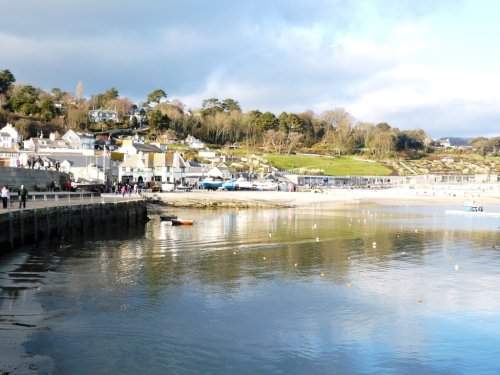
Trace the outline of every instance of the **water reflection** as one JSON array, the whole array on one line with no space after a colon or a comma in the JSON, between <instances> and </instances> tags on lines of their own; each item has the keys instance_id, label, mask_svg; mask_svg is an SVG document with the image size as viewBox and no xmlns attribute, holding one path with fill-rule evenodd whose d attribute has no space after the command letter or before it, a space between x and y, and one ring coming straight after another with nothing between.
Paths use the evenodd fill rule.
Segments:
<instances>
[{"instance_id":1,"label":"water reflection","mask_svg":"<svg viewBox=\"0 0 500 375\"><path fill-rule=\"evenodd\" d=\"M122 373L143 372L147 365L148 373L332 373L405 373L442 373L495 372L499 370L496 359L500 352L500 293L497 289L500 242L497 222L483 222L444 215L444 208L367 206L334 211L318 210L178 210L177 215L194 219L196 225L175 227L156 218L149 222L140 236L111 240L98 238L82 243L73 243L66 249L47 249L48 254L57 254L57 261L47 260L47 266L53 271L44 275L44 285L37 294L51 316L48 320L51 330L39 333L32 342L32 350L53 357L61 373L117 372Z\"/></svg>"}]
</instances>

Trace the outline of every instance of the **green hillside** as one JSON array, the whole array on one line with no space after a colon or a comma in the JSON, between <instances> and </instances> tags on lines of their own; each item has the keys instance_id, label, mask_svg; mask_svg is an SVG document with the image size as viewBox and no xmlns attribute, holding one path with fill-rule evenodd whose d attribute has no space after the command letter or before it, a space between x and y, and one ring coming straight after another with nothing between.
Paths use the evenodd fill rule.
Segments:
<instances>
[{"instance_id":1,"label":"green hillside","mask_svg":"<svg viewBox=\"0 0 500 375\"><path fill-rule=\"evenodd\" d=\"M316 157L305 155L288 155L268 154L265 157L270 164L277 168L300 174L318 174L343 176L352 175L361 175L366 176L371 175L384 176L391 175L392 171L379 162L347 157Z\"/></svg>"}]
</instances>

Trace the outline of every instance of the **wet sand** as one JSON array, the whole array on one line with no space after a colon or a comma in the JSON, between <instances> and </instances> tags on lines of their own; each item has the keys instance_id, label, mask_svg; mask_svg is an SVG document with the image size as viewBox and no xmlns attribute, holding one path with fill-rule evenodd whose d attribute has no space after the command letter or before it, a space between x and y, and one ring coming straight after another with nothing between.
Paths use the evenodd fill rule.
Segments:
<instances>
[{"instance_id":1,"label":"wet sand","mask_svg":"<svg viewBox=\"0 0 500 375\"><path fill-rule=\"evenodd\" d=\"M458 188L435 187L414 189L406 188L371 189L332 189L314 192L249 191L226 191L220 190L216 191L196 190L189 192L147 193L142 194L148 200L172 207L218 208L222 207L249 208L293 207L297 209L318 208L333 208L348 204L357 204L370 203L384 205L442 204L460 206L466 201L475 201L478 205L500 204L500 187L479 189L475 186L462 186Z\"/></svg>"}]
</instances>

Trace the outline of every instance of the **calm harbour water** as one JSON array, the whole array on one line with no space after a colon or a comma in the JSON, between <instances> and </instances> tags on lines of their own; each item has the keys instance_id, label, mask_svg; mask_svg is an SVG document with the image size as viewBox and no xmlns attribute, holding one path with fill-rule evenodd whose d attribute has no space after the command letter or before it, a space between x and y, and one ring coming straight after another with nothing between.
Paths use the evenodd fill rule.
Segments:
<instances>
[{"instance_id":1,"label":"calm harbour water","mask_svg":"<svg viewBox=\"0 0 500 375\"><path fill-rule=\"evenodd\" d=\"M427 206L352 206L337 210L293 210L175 210L176 215L196 220L192 227L174 227L155 218L135 233L124 234L116 231L105 238L100 237L18 252L3 258L5 272L0 273L0 285L3 289L0 314L22 294L12 292L8 285L28 285L43 315L30 329L31 336L25 347L33 355L46 356L57 374L480 374L500 374L500 219L445 215L445 207ZM38 372L50 371L41 367Z\"/></svg>"}]
</instances>

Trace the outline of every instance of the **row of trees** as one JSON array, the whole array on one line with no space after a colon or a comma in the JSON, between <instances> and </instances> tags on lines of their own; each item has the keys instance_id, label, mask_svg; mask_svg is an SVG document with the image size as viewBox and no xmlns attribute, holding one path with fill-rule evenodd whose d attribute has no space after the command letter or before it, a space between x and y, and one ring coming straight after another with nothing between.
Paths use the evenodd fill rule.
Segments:
<instances>
[{"instance_id":1,"label":"row of trees","mask_svg":"<svg viewBox=\"0 0 500 375\"><path fill-rule=\"evenodd\" d=\"M166 101L167 93L161 89L157 89L148 94L144 102L137 105L127 98L121 98L117 89L113 87L106 91L92 96L86 100L83 96L83 85L79 81L75 95L56 88L46 92L29 85L15 84L15 78L9 70L2 70L0 74L0 103L6 111L41 120L64 131L68 129L92 130L88 115L89 110L102 108L115 110L122 121L118 124L99 125L98 130L110 127L137 126L139 122L145 122L149 127L152 138L167 132L180 138L193 135L210 144L219 145L241 143L251 147L263 147L269 151L279 153L290 153L300 147L331 154L350 154L361 151L380 156L402 151L415 153L426 150L433 143L422 129L402 131L385 123L374 124L358 121L342 108L331 109L320 114L308 111L299 114L283 112L277 116L273 113L254 110L243 113L237 100L229 98L221 100L217 98L210 98L203 101L199 110L187 111L184 104L178 100ZM474 144L486 152L498 151L498 140L482 138L474 139Z\"/></svg>"}]
</instances>

